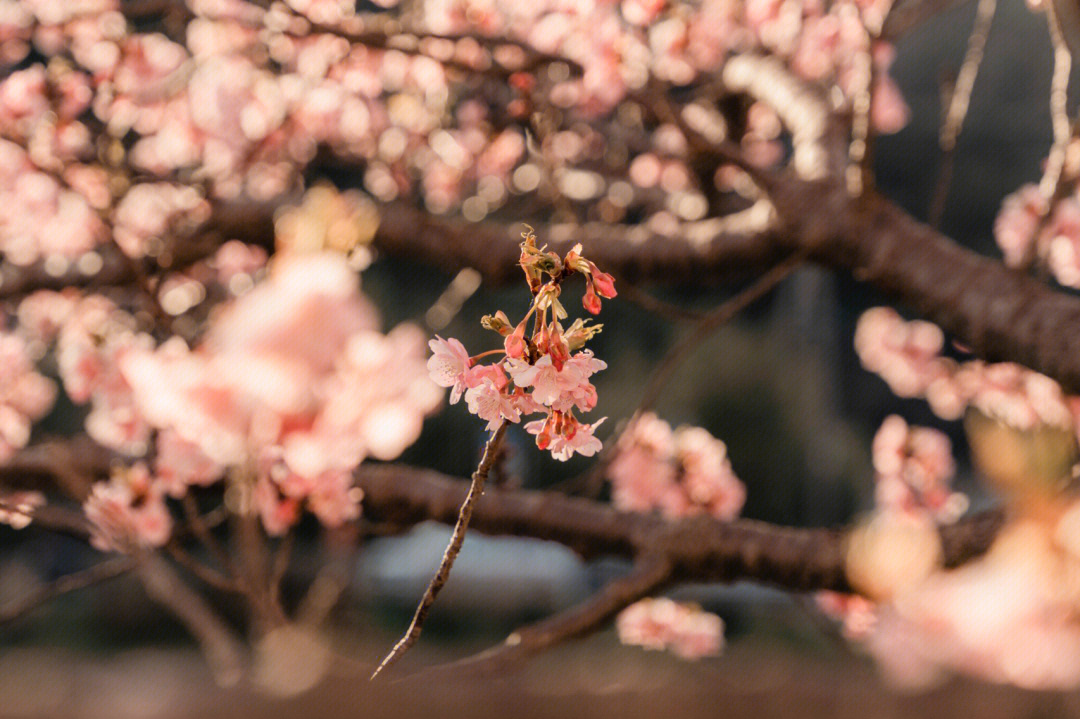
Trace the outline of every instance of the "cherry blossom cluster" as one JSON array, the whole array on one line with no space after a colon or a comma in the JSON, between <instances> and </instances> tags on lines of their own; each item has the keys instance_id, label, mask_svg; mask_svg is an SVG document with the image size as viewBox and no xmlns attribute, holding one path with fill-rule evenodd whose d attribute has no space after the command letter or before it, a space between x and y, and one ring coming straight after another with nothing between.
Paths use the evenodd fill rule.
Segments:
<instances>
[{"instance_id":1,"label":"cherry blossom cluster","mask_svg":"<svg viewBox=\"0 0 1080 719\"><path fill-rule=\"evenodd\" d=\"M12 332L0 330L0 462L7 461L17 450L26 446L29 441L33 422L46 415L53 405L56 395L56 386L52 381L38 372L31 354L31 348L23 338Z\"/></svg>"},{"instance_id":2,"label":"cherry blossom cluster","mask_svg":"<svg viewBox=\"0 0 1080 719\"><path fill-rule=\"evenodd\" d=\"M41 290L20 302L16 332L0 335L5 360L0 385L4 438L14 448L25 445L31 422L50 408L54 391L51 381L35 372L29 350L40 356L55 343L56 369L71 400L91 405L85 428L95 441L140 461L95 486L85 506L98 548L125 551L161 545L168 538L171 521L165 498L181 498L194 486L207 486L223 480L234 483L248 511L259 513L268 532L279 535L297 522L305 508L331 527L358 516L361 495L352 485L352 471L364 458L393 459L419 436L424 417L440 405L443 393L426 377L423 333L406 323L385 334L379 331L377 313L360 292L357 275L341 252L279 252L261 282L265 253L238 243L225 243L214 257L186 271L223 286L245 277L247 287L216 306L198 343L192 348L176 334L158 345L139 317L103 296Z\"/></svg>"},{"instance_id":3,"label":"cherry blossom cluster","mask_svg":"<svg viewBox=\"0 0 1080 719\"><path fill-rule=\"evenodd\" d=\"M1075 190L1056 200L1050 206L1037 185L1027 184L1005 198L994 224L994 237L1004 256L1005 263L1011 267L1025 267L1036 261L1041 262L1061 285L1080 289L1080 195Z\"/></svg>"},{"instance_id":4,"label":"cherry blossom cluster","mask_svg":"<svg viewBox=\"0 0 1080 719\"><path fill-rule=\"evenodd\" d=\"M553 89L556 102L567 105L578 104L595 115L610 110L630 92L642 88L650 76L677 85L691 85L701 73L715 73L729 54L765 50L786 60L797 74L809 81L827 81L839 88L849 100L857 91L858 77L852 59L872 52L880 73L871 111L876 126L891 133L906 124L908 110L886 71L892 58L891 46L873 39L891 3L887 2L835 2L763 0L709 0L695 4L662 0L625 0L619 3L586 2L573 5L554 1L521 4L505 0L426 0L425 21L433 32L446 34L473 31L515 37L546 53L561 54L585 68L581 78L564 80Z\"/></svg>"},{"instance_id":5,"label":"cherry blossom cluster","mask_svg":"<svg viewBox=\"0 0 1080 719\"><path fill-rule=\"evenodd\" d=\"M930 428L909 426L899 415L891 415L884 420L873 440L872 455L875 472L875 504L879 510L913 514L927 513L938 524L952 523L966 511L968 504L965 494L951 491L949 484L955 472L950 440L943 432Z\"/></svg>"},{"instance_id":6,"label":"cherry blossom cluster","mask_svg":"<svg viewBox=\"0 0 1080 719\"><path fill-rule=\"evenodd\" d=\"M503 348L471 356L458 339L437 337L429 342L432 354L427 364L432 379L440 386L451 388L450 403L457 403L464 395L469 411L488 422L487 429L492 432L505 422L519 423L524 415L543 414L543 418L524 424L525 431L536 436L537 447L550 451L555 459L565 461L575 454L591 456L601 449L601 441L593 434L604 418L590 424L580 422L574 411L589 412L597 405L597 393L590 376L607 366L583 346L601 330L602 325L589 325L580 318L565 328L560 321L569 317L559 298L563 281L574 273L585 277L586 289L582 302L588 313L599 314L602 298L616 297L613 278L581 255L582 245L577 245L563 257L538 247L531 232L525 234L520 261L534 299L524 318L514 326L502 311L484 318L482 325L503 337ZM494 363L482 364L480 358L501 355Z\"/></svg>"},{"instance_id":7,"label":"cherry blossom cluster","mask_svg":"<svg viewBox=\"0 0 1080 719\"><path fill-rule=\"evenodd\" d=\"M700 514L707 514L724 521L736 518L745 503L746 488L733 472L725 444L700 427L681 426L673 431L669 424L649 411L635 418L619 440L618 453L606 470L612 485L612 496L615 506L624 511L645 512L659 510L665 517L676 518Z\"/></svg>"},{"instance_id":8,"label":"cherry blossom cluster","mask_svg":"<svg viewBox=\"0 0 1080 719\"><path fill-rule=\"evenodd\" d=\"M1074 499L1059 506L1018 518L1003 529L986 556L952 571L938 571L879 609L875 628L866 636L866 646L890 678L906 686L926 686L943 678L950 671L1033 689L1069 689L1080 683L1080 592L1074 579L1080 571L1080 504Z\"/></svg>"},{"instance_id":9,"label":"cherry blossom cluster","mask_svg":"<svg viewBox=\"0 0 1080 719\"><path fill-rule=\"evenodd\" d=\"M440 35L388 43L389 10L359 15L351 2L297 0L265 4L226 0L189 0L191 18L183 39L135 29L116 0L53 3L40 0L3 0L0 4L0 63L14 68L0 83L0 196L9 212L0 221L0 253L18 265L54 257L74 261L112 240L133 257L156 256L164 242L207 218L207 198L276 199L302 185L303 169L325 150L360 162L365 190L383 202L418 193L432 213L458 211L475 222L529 192L557 192L604 221L618 221L633 204L649 204L658 231L676 231L679 220L701 220L711 208L686 160L687 137L672 122L659 122L645 143L609 142L608 133L572 123L537 138L543 162L531 161L521 127L496 121L491 108L504 108L516 120L527 118L538 96L573 117L603 118L654 80L684 86L718 76L731 54L768 52L806 81L837 87L838 109L847 111L873 78L870 115L879 131L893 131L905 123L908 110L886 71L893 51L875 36L889 3L750 0L588 2L572 6L558 2L520 3L501 0L427 0L422 9L423 30ZM755 102L739 123L728 123L717 109L694 105L686 121L708 135L744 125L740 141L752 162L771 166L785 154L780 119L765 103ZM607 180L597 161L603 160L611 169L632 163L634 184ZM530 49L577 64L525 65ZM497 83L459 83L463 69L483 75L495 67ZM475 35L508 38L506 44L479 42ZM619 133L641 124L625 116Z\"/></svg>"},{"instance_id":10,"label":"cherry blossom cluster","mask_svg":"<svg viewBox=\"0 0 1080 719\"><path fill-rule=\"evenodd\" d=\"M623 644L642 647L647 650L669 650L684 660L695 660L720 654L723 646L723 622L719 616L703 610L696 605L677 602L667 598L650 598L636 602L625 609L616 617L616 629L620 640Z\"/></svg>"},{"instance_id":11,"label":"cherry blossom cluster","mask_svg":"<svg viewBox=\"0 0 1080 719\"><path fill-rule=\"evenodd\" d=\"M364 458L393 459L419 436L424 417L440 405L442 393L425 376L422 334L413 325L401 325L387 334L379 333L376 312L358 290L357 276L340 253L319 252L308 254L278 254L265 281L216 312L201 343L192 350L177 336L156 348L141 347L118 358L118 370L130 387L135 408L147 424L158 431L157 472L171 495L183 494L185 486L210 483L224 471L243 491L270 534L281 534L298 521L305 506L327 525L336 526L359 515L360 492L352 487L351 472Z\"/></svg>"},{"instance_id":12,"label":"cherry blossom cluster","mask_svg":"<svg viewBox=\"0 0 1080 719\"><path fill-rule=\"evenodd\" d=\"M1064 394L1059 385L1050 378L1012 363L987 363L976 360L960 363L940 355L944 344L944 335L935 325L919 320L907 322L891 308L879 307L865 311L856 326L855 348L864 367L882 377L894 393L902 397L923 397L938 417L949 420L958 419L969 406L1017 430L1028 430L1043 426L1075 428L1073 413L1077 403Z\"/></svg>"},{"instance_id":13,"label":"cherry blossom cluster","mask_svg":"<svg viewBox=\"0 0 1080 719\"><path fill-rule=\"evenodd\" d=\"M140 462L129 468L116 471L108 481L95 483L88 498L84 501L84 511L91 525L91 545L102 551L115 551L127 553L164 545L170 537L173 523L160 485L150 473L145 464Z\"/></svg>"},{"instance_id":14,"label":"cherry blossom cluster","mask_svg":"<svg viewBox=\"0 0 1080 719\"><path fill-rule=\"evenodd\" d=\"M879 601L890 599L896 591L923 579L928 570L934 570L937 560L936 526L955 522L968 508L968 499L964 494L952 491L949 485L956 470L950 441L946 435L932 428L910 426L899 416L891 415L884 420L872 442L872 460L875 471L874 513L848 549L848 576L867 596L826 591L818 593L817 602L823 612L841 622L843 634L851 640L866 640L876 627Z\"/></svg>"}]
</instances>

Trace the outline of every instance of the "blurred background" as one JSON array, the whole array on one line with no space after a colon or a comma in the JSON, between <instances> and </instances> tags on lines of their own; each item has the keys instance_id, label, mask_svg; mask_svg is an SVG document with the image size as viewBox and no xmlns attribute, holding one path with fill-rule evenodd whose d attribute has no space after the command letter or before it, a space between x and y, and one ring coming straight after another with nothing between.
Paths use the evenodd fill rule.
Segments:
<instances>
[{"instance_id":1,"label":"blurred background","mask_svg":"<svg viewBox=\"0 0 1080 719\"><path fill-rule=\"evenodd\" d=\"M533 662L524 671L498 681L406 688L367 685L362 666L322 665L297 646L279 650L296 656L293 678L318 669L329 674L317 689L286 699L246 689L217 689L194 643L174 620L148 600L138 582L123 579L49 603L15 622L0 625L0 716L138 717L415 715L436 712L453 716L613 715L894 716L1075 716L1080 707L1077 696L1033 693L956 680L923 695L896 694L880 681L872 664L844 642L834 625L816 611L813 600L747 584L681 587L673 596L698 602L725 619L727 644L723 656L694 663L619 645L612 629L562 647ZM974 483L960 423L942 423L920 401L895 399L879 378L862 370L852 348L853 325L863 310L884 300L846 277L808 267L700 346L670 384L656 411L671 424L698 424L726 442L735 472L748 488L744 516L794 526L844 526L872 502L871 437L890 413L949 432L960 469L956 488L969 494L976 509L991 501ZM1037 178L1051 138L1047 101L1051 56L1045 20L1016 0L999 5L959 146L941 229L981 253L996 254L990 228L1003 195ZM466 655L499 641L513 628L579 601L624 567L614 562L583 563L565 548L526 540L494 539L472 534L419 642L402 664L413 668ZM338 652L364 664L376 661L401 633L446 543L447 528L424 525L403 536L371 539L360 553L349 550L347 537L322 535L313 522L304 528L285 588L288 602L329 562L346 588L322 630ZM876 169L880 189L918 217L927 217L939 171L938 129L942 92L959 68L974 12L970 2L904 37L892 72L913 112L906 129L877 143ZM591 346L611 366L595 378L600 400L595 416L608 416L607 434L633 412L651 368L686 329L618 299L604 305L604 331ZM76 541L0 526L0 606L33 584L86 566L91 551ZM424 316L452 278L436 269L381 259L364 273L364 288L384 313L385 326ZM401 460L464 478L474 469L484 437L482 426L459 404L428 420L423 437ZM569 480L588 467L589 459L560 464L531 448L531 438L516 427L509 435L509 481L537 489ZM440 334L460 338L468 347L487 348L491 336L479 327L480 316L502 308L512 317L526 309L529 295L522 289L476 292ZM698 309L712 308L735 289L690 293L674 288L643 288L670 302ZM288 688L288 677L266 680Z\"/></svg>"}]
</instances>

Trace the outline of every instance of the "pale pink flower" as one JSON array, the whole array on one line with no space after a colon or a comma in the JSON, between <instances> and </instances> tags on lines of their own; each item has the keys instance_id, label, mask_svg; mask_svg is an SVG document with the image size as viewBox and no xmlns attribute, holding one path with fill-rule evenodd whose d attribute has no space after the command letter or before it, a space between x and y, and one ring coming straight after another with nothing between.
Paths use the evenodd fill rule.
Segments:
<instances>
[{"instance_id":1,"label":"pale pink flower","mask_svg":"<svg viewBox=\"0 0 1080 719\"><path fill-rule=\"evenodd\" d=\"M700 508L717 518L726 521L736 518L742 509L746 498L746 488L733 472L725 444L700 427L679 427L674 434L676 458L682 469L681 485L689 502L691 511Z\"/></svg>"},{"instance_id":2,"label":"pale pink flower","mask_svg":"<svg viewBox=\"0 0 1080 719\"><path fill-rule=\"evenodd\" d=\"M294 498L284 497L269 478L261 477L256 481L253 496L253 502L262 522L265 531L272 536L279 536L284 534L299 520L300 512L300 502Z\"/></svg>"},{"instance_id":3,"label":"pale pink flower","mask_svg":"<svg viewBox=\"0 0 1080 719\"><path fill-rule=\"evenodd\" d=\"M723 622L717 615L705 612L695 605L675 602L666 598L642 599L625 609L616 617L616 629L620 640L623 644L642 647L648 650L660 650L669 649L681 658L689 661L720 654L723 644Z\"/></svg>"},{"instance_id":4,"label":"pale pink flower","mask_svg":"<svg viewBox=\"0 0 1080 719\"><path fill-rule=\"evenodd\" d=\"M944 369L940 356L944 342L944 335L936 325L918 320L907 322L890 307L878 307L865 311L857 323L854 341L856 351L864 367L882 377L894 393L901 397L912 397L922 395L930 384L942 374Z\"/></svg>"},{"instance_id":5,"label":"pale pink flower","mask_svg":"<svg viewBox=\"0 0 1080 719\"><path fill-rule=\"evenodd\" d=\"M46 498L38 491L5 491L0 493L0 524L5 524L17 530L28 526L32 523L34 511L46 504Z\"/></svg>"},{"instance_id":6,"label":"pale pink flower","mask_svg":"<svg viewBox=\"0 0 1080 719\"><path fill-rule=\"evenodd\" d=\"M155 473L162 487L170 496L178 498L183 497L191 485L207 486L219 480L225 469L205 455L196 443L186 440L173 430L165 429L159 432L156 439Z\"/></svg>"},{"instance_id":7,"label":"pale pink flower","mask_svg":"<svg viewBox=\"0 0 1080 719\"><path fill-rule=\"evenodd\" d=\"M307 500L308 507L324 526L333 528L358 518L361 512L362 490L353 486L353 478L351 472L338 470L325 473L316 478L314 487Z\"/></svg>"},{"instance_id":8,"label":"pale pink flower","mask_svg":"<svg viewBox=\"0 0 1080 719\"><path fill-rule=\"evenodd\" d=\"M1080 201L1074 195L1059 200L1054 206L1046 226L1038 238L1038 244L1046 254L1047 265L1059 283L1068 287L1080 287Z\"/></svg>"},{"instance_id":9,"label":"pale pink flower","mask_svg":"<svg viewBox=\"0 0 1080 719\"><path fill-rule=\"evenodd\" d=\"M26 446L30 438L32 422L46 415L53 405L56 394L55 383L37 372L29 355L26 342L20 336L0 330L0 462L7 461L17 450Z\"/></svg>"},{"instance_id":10,"label":"pale pink flower","mask_svg":"<svg viewBox=\"0 0 1080 719\"><path fill-rule=\"evenodd\" d=\"M875 436L872 447L874 467L877 473L875 492L876 503L880 508L907 513L927 512L939 523L954 522L967 509L967 498L962 494L950 491L949 484L955 471L950 442L947 436L933 428L911 427L898 415L889 415Z\"/></svg>"},{"instance_id":11,"label":"pale pink flower","mask_svg":"<svg viewBox=\"0 0 1080 719\"><path fill-rule=\"evenodd\" d=\"M114 215L114 237L119 247L130 257L140 258L147 254L152 240L162 244L180 226L193 227L208 219L211 207L194 188L166 183L147 183L133 186L118 203Z\"/></svg>"},{"instance_id":12,"label":"pale pink flower","mask_svg":"<svg viewBox=\"0 0 1080 719\"><path fill-rule=\"evenodd\" d=\"M83 507L91 526L91 542L98 550L130 553L141 548L160 547L168 541L172 530L172 520L164 501L161 490L152 479L144 464L139 463L129 469L118 472L108 481L95 483Z\"/></svg>"},{"instance_id":13,"label":"pale pink flower","mask_svg":"<svg viewBox=\"0 0 1080 719\"><path fill-rule=\"evenodd\" d=\"M1040 220L1046 210L1046 200L1036 184L1027 184L1005 198L993 227L994 238L1004 255L1005 264L1016 267L1032 254L1032 248Z\"/></svg>"},{"instance_id":14,"label":"pale pink flower","mask_svg":"<svg viewBox=\"0 0 1080 719\"><path fill-rule=\"evenodd\" d=\"M496 429L506 420L516 423L520 421L521 413L510 397L502 392L489 377L484 379L481 383L465 391L465 398L470 412L487 421L486 430L491 431Z\"/></svg>"},{"instance_id":15,"label":"pale pink flower","mask_svg":"<svg viewBox=\"0 0 1080 719\"><path fill-rule=\"evenodd\" d=\"M460 399L467 386L466 372L470 366L470 355L461 342L454 338L446 339L437 336L428 343L433 354L426 364L432 380L439 386L452 388L450 396L450 404L456 404Z\"/></svg>"}]
</instances>

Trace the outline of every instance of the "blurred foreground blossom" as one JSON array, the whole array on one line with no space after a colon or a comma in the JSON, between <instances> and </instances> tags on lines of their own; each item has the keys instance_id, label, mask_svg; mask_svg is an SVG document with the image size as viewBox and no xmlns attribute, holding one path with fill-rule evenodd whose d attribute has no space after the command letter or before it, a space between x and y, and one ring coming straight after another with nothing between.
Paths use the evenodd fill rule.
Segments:
<instances>
[{"instance_id":1,"label":"blurred foreground blossom","mask_svg":"<svg viewBox=\"0 0 1080 719\"><path fill-rule=\"evenodd\" d=\"M99 546L160 545L168 514L159 517L164 495L182 497L191 485L208 485L227 475L241 484L250 511L258 510L269 533L280 534L297 521L304 504L327 525L336 526L359 515L360 492L352 487L351 472L364 458L393 459L420 435L423 418L441 404L442 392L426 377L423 334L416 328L405 324L384 335L377 330L377 314L358 290L357 276L340 253L284 254L275 261L266 280L216 313L201 344L192 351L178 336L153 349L148 341L127 341L110 361L95 360L102 348L96 323L107 321L114 309L100 302L94 306L101 319L64 326L61 332L61 355L67 389L77 399L106 393L108 417L116 418L116 402L124 402L129 422L157 430L157 457L151 477L141 465L124 479L97 485L86 510L99 528ZM141 520L153 517L152 528Z\"/></svg>"}]
</instances>

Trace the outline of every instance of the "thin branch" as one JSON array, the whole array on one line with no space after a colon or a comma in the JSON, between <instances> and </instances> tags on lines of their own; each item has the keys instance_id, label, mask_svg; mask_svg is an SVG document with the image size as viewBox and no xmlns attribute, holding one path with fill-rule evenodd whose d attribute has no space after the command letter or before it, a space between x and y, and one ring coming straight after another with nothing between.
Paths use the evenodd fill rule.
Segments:
<instances>
[{"instance_id":1,"label":"thin branch","mask_svg":"<svg viewBox=\"0 0 1080 719\"><path fill-rule=\"evenodd\" d=\"M414 679L429 680L442 675L459 678L464 675L479 676L507 672L534 655L569 639L589 634L599 629L620 611L635 602L658 591L671 580L672 566L663 556L645 555L638 559L629 573L610 582L583 602L534 624L520 628L512 633L500 644L476 655L421 671L403 681Z\"/></svg>"},{"instance_id":2,"label":"thin branch","mask_svg":"<svg viewBox=\"0 0 1080 719\"><path fill-rule=\"evenodd\" d=\"M704 313L684 308L680 305L662 300L640 289L635 285L616 277L619 294L619 299L628 301L650 313L671 321L690 321L699 322L705 317Z\"/></svg>"},{"instance_id":3,"label":"thin branch","mask_svg":"<svg viewBox=\"0 0 1080 719\"><path fill-rule=\"evenodd\" d=\"M197 578L209 586L223 591L243 593L244 589L235 578L227 576L202 563L185 550L175 538L164 547L174 560Z\"/></svg>"},{"instance_id":4,"label":"thin branch","mask_svg":"<svg viewBox=\"0 0 1080 719\"><path fill-rule=\"evenodd\" d=\"M492 435L486 444L479 465L473 474L469 490L460 508L450 541L445 551L437 571L427 587L406 633L379 665L371 676L372 681L385 669L398 660L419 637L425 620L440 591L447 581L454 562L461 549L474 507L483 492L488 474L497 456L508 425L504 422Z\"/></svg>"},{"instance_id":5,"label":"thin branch","mask_svg":"<svg viewBox=\"0 0 1080 719\"><path fill-rule=\"evenodd\" d=\"M650 410L659 399L665 386L681 363L711 334L771 291L805 261L807 253L797 252L772 268L743 290L708 313L676 344L669 349L651 374L635 414Z\"/></svg>"},{"instance_id":6,"label":"thin branch","mask_svg":"<svg viewBox=\"0 0 1080 719\"><path fill-rule=\"evenodd\" d=\"M129 573L136 568L138 562L134 557L123 556L100 562L89 568L66 575L50 582L35 587L23 597L0 609L0 624L9 622L38 607L50 600L73 591L93 586Z\"/></svg>"},{"instance_id":7,"label":"thin branch","mask_svg":"<svg viewBox=\"0 0 1080 719\"><path fill-rule=\"evenodd\" d=\"M216 681L223 686L234 686L243 676L245 663L244 656L239 640L201 596L190 588L160 556L149 556L139 567L139 576L148 595L175 615L199 642Z\"/></svg>"},{"instance_id":8,"label":"thin branch","mask_svg":"<svg viewBox=\"0 0 1080 719\"><path fill-rule=\"evenodd\" d=\"M956 145L968 111L972 92L984 54L985 45L996 13L997 0L979 0L963 60L950 95L948 106L939 135L939 145L942 152L940 169L928 216L930 224L935 227L940 226L953 175Z\"/></svg>"},{"instance_id":9,"label":"thin branch","mask_svg":"<svg viewBox=\"0 0 1080 719\"><path fill-rule=\"evenodd\" d=\"M1055 196L1064 166L1066 150L1071 134L1071 129L1066 106L1068 99L1068 87L1072 58L1056 13L1052 11L1048 14L1048 24L1053 47L1053 55L1054 63L1050 89L1050 110L1053 132L1053 143L1039 187L1041 192L1048 202Z\"/></svg>"},{"instance_id":10,"label":"thin branch","mask_svg":"<svg viewBox=\"0 0 1080 719\"><path fill-rule=\"evenodd\" d=\"M189 491L182 499L182 505L186 520L193 534L214 557L226 573L234 577L238 576L237 569L225 549L213 534L206 518L201 515L196 500Z\"/></svg>"},{"instance_id":11,"label":"thin branch","mask_svg":"<svg viewBox=\"0 0 1080 719\"><path fill-rule=\"evenodd\" d=\"M608 441L602 453L588 471L553 488L567 493L580 486L586 496L596 496L599 492L604 472L618 451L618 446L623 435L632 425L635 418L652 409L660 398L665 387L681 364L690 357L696 348L715 331L767 294L806 260L806 252L797 252L772 268L743 290L703 316L683 338L669 349L653 369L637 406L630 420L624 424L614 439Z\"/></svg>"}]
</instances>

